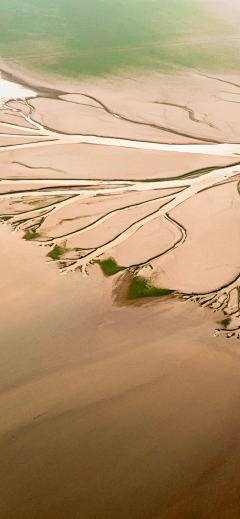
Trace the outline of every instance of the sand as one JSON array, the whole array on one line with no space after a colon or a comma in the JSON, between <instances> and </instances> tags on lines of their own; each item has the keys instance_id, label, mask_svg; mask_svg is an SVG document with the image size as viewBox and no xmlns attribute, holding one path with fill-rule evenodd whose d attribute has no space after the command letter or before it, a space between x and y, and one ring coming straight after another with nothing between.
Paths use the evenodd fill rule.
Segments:
<instances>
[{"instance_id":1,"label":"sand","mask_svg":"<svg viewBox=\"0 0 240 519\"><path fill-rule=\"evenodd\" d=\"M0 476L0 519L114 519L234 519L240 515L240 446L239 439L240 351L236 333L230 343L225 336L239 325L239 211L240 145L239 108L235 101L240 79L227 74L214 79L192 71L170 76L156 75L134 79L109 78L72 84L29 77L24 71L19 73L19 84L34 93L30 103L13 101L4 110L0 154L1 175L0 190L0 238L1 258L0 281L1 291L0 314L1 341L0 390L0 437L1 453ZM169 297L128 300L120 295L122 284L126 293L133 275L144 276L157 287L174 289L174 294ZM136 270L106 277L95 260L110 258L125 266L135 265ZM50 261L49 255L55 245L65 248L64 261ZM203 292L216 292L213 308L205 307ZM10 125L20 123L26 142ZM229 328L220 322L233 311ZM31 241L21 240L25 234ZM225 306L225 314L218 307Z\"/></svg>"},{"instance_id":2,"label":"sand","mask_svg":"<svg viewBox=\"0 0 240 519\"><path fill-rule=\"evenodd\" d=\"M111 282L103 281L98 266L87 279L77 275L60 278L54 268L46 271L42 250L20 241L5 228L1 228L2 267L1 272L1 453L1 487L0 514L2 519L21 518L105 518L202 518L237 517L240 511L239 494L239 359L239 345L229 346L221 336L216 344L212 334L212 311L170 300L164 305L149 303L142 306L112 307ZM10 330L8 325L9 315L12 323ZM21 254L25 261L18 262Z\"/></svg>"},{"instance_id":3,"label":"sand","mask_svg":"<svg viewBox=\"0 0 240 519\"><path fill-rule=\"evenodd\" d=\"M102 146L66 144L62 147L56 146L41 148L23 149L14 151L14 160L12 164L12 151L1 151L1 157L7 177L19 176L39 178L39 173L46 178L69 178L100 179L142 179L172 177L184 174L188 171L198 170L205 167L226 165L236 162L236 157L211 156L163 151L160 153L153 151L149 154L147 150L139 150ZM38 167L44 168L41 172Z\"/></svg>"},{"instance_id":4,"label":"sand","mask_svg":"<svg viewBox=\"0 0 240 519\"><path fill-rule=\"evenodd\" d=\"M189 293L204 293L215 289L226 284L234 279L239 273L240 250L238 238L234 239L237 235L240 223L240 201L236 181L226 185L222 185L210 190L204 191L185 203L185 207L177 208L171 212L171 216L189 230L186 242L171 254L155 262L154 269L159 269L159 276L154 278L157 285L177 288L178 290Z\"/></svg>"},{"instance_id":5,"label":"sand","mask_svg":"<svg viewBox=\"0 0 240 519\"><path fill-rule=\"evenodd\" d=\"M149 201L169 196L177 191L173 189L159 189L141 193L137 192L123 194L103 196L84 198L74 201L69 205L64 207L49 217L46 225L43 223L42 229L45 235L51 233L51 236L56 237L70 233L89 225L105 215L110 213L119 209L123 209L123 214L128 213L127 224L138 217L136 212L136 217L132 218L131 214L134 209L130 209L131 205L135 205L137 210L138 204L143 204ZM147 208L147 214L152 211L158 208L164 202L158 201L158 203L149 204L142 206ZM101 233L104 231L101 227Z\"/></svg>"},{"instance_id":6,"label":"sand","mask_svg":"<svg viewBox=\"0 0 240 519\"><path fill-rule=\"evenodd\" d=\"M174 243L180 239L181 234L178 228L168 221L162 216L161 216L142 227L130 238L115 248L109 251L109 255L114 257L119 265L129 266L133 264L138 264L158 255L160 253L170 248Z\"/></svg>"}]
</instances>

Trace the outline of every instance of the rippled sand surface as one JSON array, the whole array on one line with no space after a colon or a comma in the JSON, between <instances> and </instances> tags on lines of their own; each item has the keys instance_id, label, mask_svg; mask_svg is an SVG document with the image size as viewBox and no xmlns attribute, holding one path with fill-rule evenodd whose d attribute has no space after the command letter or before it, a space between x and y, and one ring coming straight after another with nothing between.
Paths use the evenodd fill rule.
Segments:
<instances>
[{"instance_id":1,"label":"rippled sand surface","mask_svg":"<svg viewBox=\"0 0 240 519\"><path fill-rule=\"evenodd\" d=\"M1 358L0 369L0 519L237 519L240 515L240 439L239 435L240 365L239 246L240 110L238 102L240 79L234 76L211 77L191 72L177 76L154 75L148 78L80 83L76 85L44 85L30 78L16 77L7 72L2 79L11 83L11 95L7 97L4 83L0 114L0 248L1 252L0 345ZM154 292L163 297L148 297Z\"/></svg>"},{"instance_id":2,"label":"rippled sand surface","mask_svg":"<svg viewBox=\"0 0 240 519\"><path fill-rule=\"evenodd\" d=\"M216 341L212 335L212 312L208 310L169 299L164 306L149 302L139 306L112 306L111 283L103 279L98 267L87 279L78 274L62 277L44 265L42 250L22 241L3 226L0 231L0 242L2 255L0 324L1 328L1 420L0 519L75 517L80 519L141 518L231 518L239 516L240 465L239 446L240 351L238 345L230 345L221 337ZM18 260L21 254L26 259L23 263Z\"/></svg>"}]
</instances>

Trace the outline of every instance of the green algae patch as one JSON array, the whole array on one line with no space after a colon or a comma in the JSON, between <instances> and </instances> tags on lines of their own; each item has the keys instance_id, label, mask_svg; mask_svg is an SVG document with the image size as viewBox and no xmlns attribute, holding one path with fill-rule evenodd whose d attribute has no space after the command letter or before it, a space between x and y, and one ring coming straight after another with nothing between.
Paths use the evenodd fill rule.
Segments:
<instances>
[{"instance_id":1,"label":"green algae patch","mask_svg":"<svg viewBox=\"0 0 240 519\"><path fill-rule=\"evenodd\" d=\"M160 297L169 295L173 293L175 291L168 289L166 289L158 288L150 284L145 278L141 277L134 277L130 285L129 289L129 293L128 295L129 299L135 299L145 297Z\"/></svg>"},{"instance_id":2,"label":"green algae patch","mask_svg":"<svg viewBox=\"0 0 240 519\"><path fill-rule=\"evenodd\" d=\"M29 205L36 205L40 204L44 202L45 204L45 201L43 200L35 200L27 202Z\"/></svg>"},{"instance_id":3,"label":"green algae patch","mask_svg":"<svg viewBox=\"0 0 240 519\"><path fill-rule=\"evenodd\" d=\"M116 274L117 273L126 269L126 267L118 265L114 258L108 258L108 259L100 261L101 260L96 260L95 263L99 264L103 272L106 276L111 276Z\"/></svg>"},{"instance_id":4,"label":"green algae patch","mask_svg":"<svg viewBox=\"0 0 240 519\"><path fill-rule=\"evenodd\" d=\"M36 232L29 232L25 235L25 239L28 240L34 240L40 237L40 234Z\"/></svg>"},{"instance_id":5,"label":"green algae patch","mask_svg":"<svg viewBox=\"0 0 240 519\"><path fill-rule=\"evenodd\" d=\"M221 321L222 326L224 326L226 328L231 322L231 318L229 317Z\"/></svg>"},{"instance_id":6,"label":"green algae patch","mask_svg":"<svg viewBox=\"0 0 240 519\"><path fill-rule=\"evenodd\" d=\"M47 255L54 260L59 260L63 254L68 250L64 248L57 245L55 245L51 252Z\"/></svg>"}]
</instances>

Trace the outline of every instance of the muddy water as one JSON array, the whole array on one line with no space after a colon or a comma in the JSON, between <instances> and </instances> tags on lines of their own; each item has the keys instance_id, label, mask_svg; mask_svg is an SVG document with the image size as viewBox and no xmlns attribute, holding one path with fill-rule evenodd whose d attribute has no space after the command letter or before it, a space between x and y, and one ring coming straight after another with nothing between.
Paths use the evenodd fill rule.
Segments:
<instances>
[{"instance_id":1,"label":"muddy water","mask_svg":"<svg viewBox=\"0 0 240 519\"><path fill-rule=\"evenodd\" d=\"M88 278L76 274L60 277L55 267L44 265L45 252L10 233L8 228L0 226L1 263L0 280L1 285L0 322L1 329L0 400L1 411L0 432L1 459L0 470L0 519L71 519L146 519L160 518L203 519L232 519L240 516L240 441L239 437L240 347L221 338L213 339L214 325L212 311L170 300L131 307L116 307L111 304L111 279L104 280L96 265ZM18 261L20 253L26 260Z\"/></svg>"}]
</instances>

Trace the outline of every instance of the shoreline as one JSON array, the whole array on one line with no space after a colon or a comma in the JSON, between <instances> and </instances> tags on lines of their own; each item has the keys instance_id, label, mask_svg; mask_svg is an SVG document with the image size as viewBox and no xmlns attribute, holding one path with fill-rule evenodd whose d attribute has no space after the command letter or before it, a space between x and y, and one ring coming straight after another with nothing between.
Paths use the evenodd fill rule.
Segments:
<instances>
[{"instance_id":1,"label":"shoreline","mask_svg":"<svg viewBox=\"0 0 240 519\"><path fill-rule=\"evenodd\" d=\"M199 79L204 76L210 79L214 79L217 81L224 82L240 87L240 79L239 74L230 71L222 72L212 76L206 71L206 73L200 70L183 66L181 71L177 70L162 72L151 71L149 74L140 72L135 76L122 76L119 74L112 74L100 76L91 76L83 75L78 77L78 79L64 76L38 72L34 72L26 67L17 65L13 60L11 66L0 54L0 72L3 78L18 84L35 89L42 93L47 97L54 97L54 95L74 94L76 89L82 88L85 94L89 92L85 88L101 89L105 90L107 88L111 95L114 82L114 89L119 88L128 89L129 85L134 84L139 91L139 85L146 83L148 85L162 80L165 85L166 79L173 81L176 77L178 82L182 78L188 77L190 78L199 75ZM234 81L238 81L239 84L235 84Z\"/></svg>"},{"instance_id":2,"label":"shoreline","mask_svg":"<svg viewBox=\"0 0 240 519\"><path fill-rule=\"evenodd\" d=\"M77 79L64 76L38 72L34 72L23 66L19 66L12 61L13 65L9 65L8 61L0 56L0 72L2 72L9 81L17 82L23 86L31 87L39 90L46 94L48 93L57 92L59 95L69 93L74 93L76 88L81 88L85 86L97 86L102 87L110 84L114 81L118 84L136 82L140 82L144 79L148 78L150 74L140 74L135 77L116 75L111 74L102 76L81 76ZM153 78L157 76L166 76L170 73L152 73Z\"/></svg>"}]
</instances>

